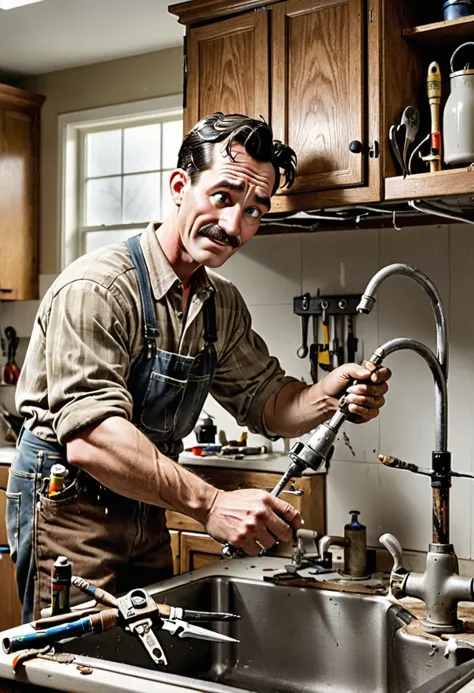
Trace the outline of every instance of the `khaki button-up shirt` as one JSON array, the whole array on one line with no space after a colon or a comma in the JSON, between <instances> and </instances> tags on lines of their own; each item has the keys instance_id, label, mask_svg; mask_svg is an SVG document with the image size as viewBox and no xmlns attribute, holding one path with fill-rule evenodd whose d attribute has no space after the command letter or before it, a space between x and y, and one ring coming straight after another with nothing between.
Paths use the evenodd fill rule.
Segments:
<instances>
[{"instance_id":1,"label":"khaki button-up shirt","mask_svg":"<svg viewBox=\"0 0 474 693\"><path fill-rule=\"evenodd\" d=\"M83 256L66 268L47 292L40 306L17 388L17 406L29 429L41 438L63 444L81 428L111 416L121 416L131 421L133 405L127 382L133 365L144 346L142 309L137 276L125 243L118 243ZM159 336L156 340L158 348L185 355L195 356L204 347L202 308L211 291L215 292L218 366L211 387L211 394L240 424L267 436L262 418L265 404L272 393L276 393L289 381L276 358L270 356L263 340L252 330L250 314L238 290L223 277L202 267L192 277L192 296L186 316L181 311L182 286L158 243L155 226L151 223L140 238L150 279Z\"/></svg>"}]
</instances>

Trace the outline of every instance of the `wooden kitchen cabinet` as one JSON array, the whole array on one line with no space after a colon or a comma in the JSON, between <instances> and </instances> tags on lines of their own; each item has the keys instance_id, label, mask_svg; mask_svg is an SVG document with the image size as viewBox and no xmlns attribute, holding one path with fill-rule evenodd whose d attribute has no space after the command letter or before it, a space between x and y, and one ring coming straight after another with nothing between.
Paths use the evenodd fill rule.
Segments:
<instances>
[{"instance_id":1,"label":"wooden kitchen cabinet","mask_svg":"<svg viewBox=\"0 0 474 693\"><path fill-rule=\"evenodd\" d=\"M167 524L172 537L173 564L176 572L187 572L221 560L222 545L207 534L200 523L184 515L174 511L167 511ZM287 488L294 490L304 490L303 496L282 495L282 499L286 500L298 509L304 521L304 529L313 529L324 535L326 528L325 510L326 504L326 475L321 473L292 479ZM260 472L227 468L195 466L192 470L217 488L227 491L243 488L262 488L270 491L281 478L281 474L270 472ZM291 556L291 542L279 544L273 555ZM179 534L179 542L175 536ZM178 571L176 565L181 566Z\"/></svg>"},{"instance_id":2,"label":"wooden kitchen cabinet","mask_svg":"<svg viewBox=\"0 0 474 693\"><path fill-rule=\"evenodd\" d=\"M431 60L437 59L445 76L444 95L449 92L449 57L454 47L473 37L474 17L427 25L442 7L402 0L191 0L168 8L186 27L188 41L186 131L203 116L215 110L242 112L255 117L267 115L276 137L295 149L298 159L298 174L292 190L280 192L272 199L272 212L315 210L396 200L474 193L473 173L465 168L436 174L424 173L402 178L395 164L389 143L390 126L399 124L402 112L409 104L418 107L422 117L419 140L430 130L429 109L426 94L426 73Z\"/></svg>"},{"instance_id":3,"label":"wooden kitchen cabinet","mask_svg":"<svg viewBox=\"0 0 474 693\"><path fill-rule=\"evenodd\" d=\"M5 85L0 86L0 300L29 300L38 298L38 208L39 186L38 176L39 166L39 114L44 97Z\"/></svg>"},{"instance_id":4,"label":"wooden kitchen cabinet","mask_svg":"<svg viewBox=\"0 0 474 693\"><path fill-rule=\"evenodd\" d=\"M18 596L15 575L15 567L9 555L2 553L0 556L0 583L2 592L2 606L0 610L0 631L13 627L21 623L21 605ZM8 466L4 465L0 465L0 545L7 546L7 538L5 517L6 511L6 499L5 492L7 484L8 474Z\"/></svg>"}]
</instances>

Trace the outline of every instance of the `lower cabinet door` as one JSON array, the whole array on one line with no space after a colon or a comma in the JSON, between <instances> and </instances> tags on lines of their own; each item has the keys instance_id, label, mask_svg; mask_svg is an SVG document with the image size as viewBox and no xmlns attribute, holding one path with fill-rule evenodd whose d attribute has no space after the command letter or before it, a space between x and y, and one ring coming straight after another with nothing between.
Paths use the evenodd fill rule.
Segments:
<instances>
[{"instance_id":1,"label":"lower cabinet door","mask_svg":"<svg viewBox=\"0 0 474 693\"><path fill-rule=\"evenodd\" d=\"M181 553L181 573L188 572L217 562L222 560L221 554L222 544L206 534L187 532L182 532L180 545Z\"/></svg>"}]
</instances>

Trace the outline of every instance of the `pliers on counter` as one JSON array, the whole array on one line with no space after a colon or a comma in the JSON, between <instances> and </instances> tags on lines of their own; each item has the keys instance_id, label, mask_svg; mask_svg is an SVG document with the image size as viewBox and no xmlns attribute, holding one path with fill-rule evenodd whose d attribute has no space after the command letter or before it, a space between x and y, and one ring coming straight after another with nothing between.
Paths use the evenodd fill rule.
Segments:
<instances>
[{"instance_id":1,"label":"pliers on counter","mask_svg":"<svg viewBox=\"0 0 474 693\"><path fill-rule=\"evenodd\" d=\"M195 611L158 603L142 588L134 589L127 594L118 598L80 577L72 577L71 584L100 604L108 608L90 608L46 618L32 623L35 632L3 639L3 650L8 654L31 648L40 649L66 638L79 637L88 633L101 633L111 629L118 625L139 638L153 661L157 665L167 665L167 658L154 631L163 630L180 638L194 638L222 643L239 641L233 638L194 624L193 621L227 621L240 619L238 615L220 612Z\"/></svg>"}]
</instances>

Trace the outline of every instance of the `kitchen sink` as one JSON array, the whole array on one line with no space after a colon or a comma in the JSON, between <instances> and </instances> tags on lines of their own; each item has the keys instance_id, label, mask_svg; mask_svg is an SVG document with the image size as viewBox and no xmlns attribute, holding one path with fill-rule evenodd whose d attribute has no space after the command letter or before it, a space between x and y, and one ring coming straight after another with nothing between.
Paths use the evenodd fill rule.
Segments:
<instances>
[{"instance_id":1,"label":"kitchen sink","mask_svg":"<svg viewBox=\"0 0 474 693\"><path fill-rule=\"evenodd\" d=\"M239 639L239 644L217 644L199 640L181 640L166 633L157 633L168 659L168 669L159 672L139 641L118 628L101 635L90 635L67 643L64 649L85 658L88 665L133 675L152 681L166 681L181 688L218 693L242 690L260 693L406 693L458 663L453 655L444 658L445 643L437 639L408 635L403 628L413 618L406 610L383 597L308 588L290 587L266 582L262 579L284 565L283 559L260 558L226 562L174 578L148 589L156 601L192 609L228 611L240 614L241 620L229 623L203 624Z\"/></svg>"}]
</instances>

